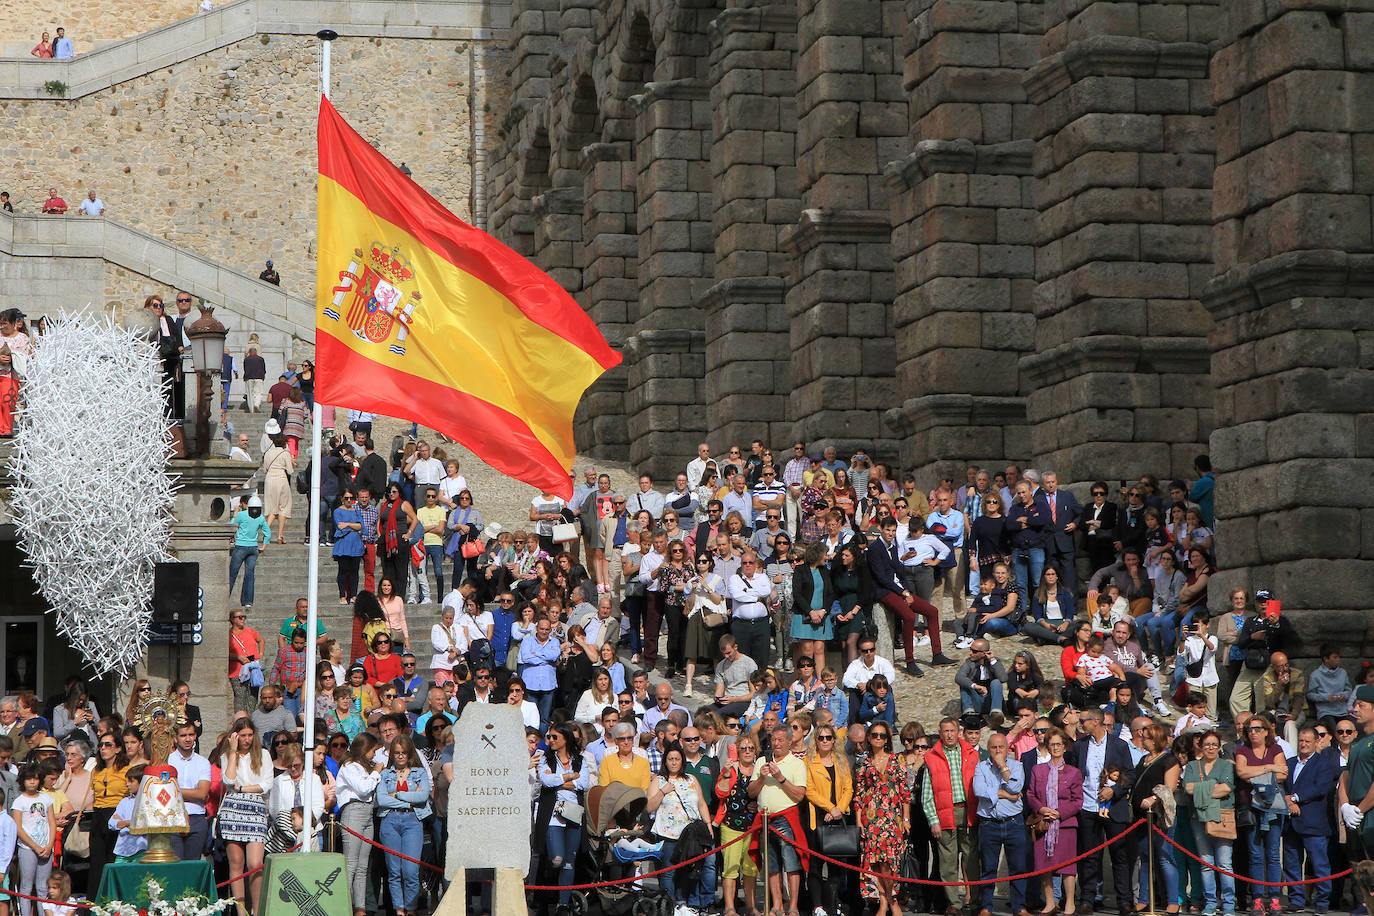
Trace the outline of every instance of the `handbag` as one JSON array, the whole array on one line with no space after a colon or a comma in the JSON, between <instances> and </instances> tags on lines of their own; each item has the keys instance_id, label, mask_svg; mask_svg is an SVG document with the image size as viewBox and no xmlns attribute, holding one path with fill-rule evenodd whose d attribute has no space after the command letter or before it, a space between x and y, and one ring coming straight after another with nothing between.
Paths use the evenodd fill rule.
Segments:
<instances>
[{"instance_id":1,"label":"handbag","mask_svg":"<svg viewBox=\"0 0 1374 916\"><path fill-rule=\"evenodd\" d=\"M481 555L483 551L483 547L480 541L474 540L463 541L460 547L460 554L465 559L472 559Z\"/></svg>"},{"instance_id":2,"label":"handbag","mask_svg":"<svg viewBox=\"0 0 1374 916\"><path fill-rule=\"evenodd\" d=\"M552 540L556 543L566 543L578 541L578 534L576 525L566 522L552 525Z\"/></svg>"},{"instance_id":3,"label":"handbag","mask_svg":"<svg viewBox=\"0 0 1374 916\"><path fill-rule=\"evenodd\" d=\"M1270 661L1270 654L1267 648L1252 647L1245 650L1244 665L1247 670L1264 670L1269 667Z\"/></svg>"},{"instance_id":4,"label":"handbag","mask_svg":"<svg viewBox=\"0 0 1374 916\"><path fill-rule=\"evenodd\" d=\"M1205 822L1205 831L1207 836L1219 839L1228 839L1233 840L1237 838L1236 814L1234 809L1222 809L1220 822Z\"/></svg>"},{"instance_id":5,"label":"handbag","mask_svg":"<svg viewBox=\"0 0 1374 916\"><path fill-rule=\"evenodd\" d=\"M73 856L85 859L90 858L90 832L93 816L92 812L83 812L67 834L63 841L63 848L64 856Z\"/></svg>"},{"instance_id":6,"label":"handbag","mask_svg":"<svg viewBox=\"0 0 1374 916\"><path fill-rule=\"evenodd\" d=\"M581 825L584 815L584 807L577 803L563 800L558 802L554 809L554 813L568 821L577 824Z\"/></svg>"},{"instance_id":7,"label":"handbag","mask_svg":"<svg viewBox=\"0 0 1374 916\"><path fill-rule=\"evenodd\" d=\"M844 822L834 822L817 825L817 849L823 854L833 858L857 858L860 853L859 831L857 825Z\"/></svg>"}]
</instances>

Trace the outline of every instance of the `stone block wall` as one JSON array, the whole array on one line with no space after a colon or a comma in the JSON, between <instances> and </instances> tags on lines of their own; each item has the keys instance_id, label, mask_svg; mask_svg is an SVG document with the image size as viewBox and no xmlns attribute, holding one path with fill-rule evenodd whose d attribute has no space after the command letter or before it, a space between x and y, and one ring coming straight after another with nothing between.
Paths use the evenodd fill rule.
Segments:
<instances>
[{"instance_id":1,"label":"stone block wall","mask_svg":"<svg viewBox=\"0 0 1374 916\"><path fill-rule=\"evenodd\" d=\"M1209 336L1216 430L1211 437L1211 457L1217 468L1218 557L1222 587L1272 587L1285 604L1321 613L1296 618L1310 651L1320 642L1337 642L1349 652L1367 652L1374 628L1365 596L1374 585L1374 510L1361 491L1374 472L1374 249L1371 228L1374 186L1374 12L1311 2L1266 5L1226 0L1222 46L1212 60L1211 91L1216 107L1217 135L1212 240L1217 275L1204 296L1214 322Z\"/></svg>"},{"instance_id":2,"label":"stone block wall","mask_svg":"<svg viewBox=\"0 0 1374 916\"><path fill-rule=\"evenodd\" d=\"M1213 421L1207 381L1207 316L1198 299L1212 272L1209 249L1214 132L1208 79L1209 42L1216 37L1217 8L1208 2L1068 2L1046 3L1042 56L1025 81L1032 101L1037 207L1036 346L1020 363L1031 389L1028 408L1035 465L1055 468L1063 479L1128 478L1149 466L1162 476L1187 476L1195 456L1204 452Z\"/></svg>"},{"instance_id":3,"label":"stone block wall","mask_svg":"<svg viewBox=\"0 0 1374 916\"><path fill-rule=\"evenodd\" d=\"M796 63L796 13L792 5L737 6L726 9L711 24L710 92L714 118L711 158L713 185L714 284L699 305L705 311L707 440L718 444L745 443L754 438L777 443L790 436L786 396L790 384L789 324L784 297L792 262L781 241L784 230L797 221L796 114L794 79Z\"/></svg>"},{"instance_id":4,"label":"stone block wall","mask_svg":"<svg viewBox=\"0 0 1374 916\"><path fill-rule=\"evenodd\" d=\"M896 449L892 430L882 425L882 412L894 402L895 347L891 311L893 291L889 197L883 167L906 152L907 102L901 86L901 40L905 4L896 0L798 0L797 131L798 188L803 212L788 241L795 264L786 302L791 319L792 381L790 404L794 438L850 451L859 445L889 455Z\"/></svg>"},{"instance_id":5,"label":"stone block wall","mask_svg":"<svg viewBox=\"0 0 1374 916\"><path fill-rule=\"evenodd\" d=\"M896 270L894 316L897 344L897 390L905 400L889 411L890 424L902 431L900 459L923 479L949 475L961 480L965 464L996 464L1031 454L1019 358L1035 348L1035 319L1031 309L1035 252L1035 198L1031 164L1031 105L1022 86L1025 73L1037 59L1042 9L1039 3L922 0L907 30L904 87L909 97L912 153L887 167L892 189L893 254Z\"/></svg>"},{"instance_id":6,"label":"stone block wall","mask_svg":"<svg viewBox=\"0 0 1374 916\"><path fill-rule=\"evenodd\" d=\"M18 213L36 213L54 185L74 209L89 187L105 201L107 216L255 277L268 257L274 259L285 289L309 298L315 294L315 137L318 42L313 38L265 35L251 38L75 100L10 100L0 103L0 174ZM472 41L340 38L333 49L334 103L358 130L394 162L406 161L416 181L461 217L469 218L473 172L469 105L438 102L439 97L465 99L470 85Z\"/></svg>"}]
</instances>

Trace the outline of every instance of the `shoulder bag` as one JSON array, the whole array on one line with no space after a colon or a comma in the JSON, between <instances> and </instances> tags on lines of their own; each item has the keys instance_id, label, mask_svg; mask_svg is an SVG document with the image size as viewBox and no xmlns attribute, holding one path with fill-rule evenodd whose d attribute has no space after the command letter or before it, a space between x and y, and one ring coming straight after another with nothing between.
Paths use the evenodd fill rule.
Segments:
<instances>
[{"instance_id":1,"label":"shoulder bag","mask_svg":"<svg viewBox=\"0 0 1374 916\"><path fill-rule=\"evenodd\" d=\"M1208 836L1218 839L1226 839L1233 840L1237 838L1237 832L1236 813L1234 809L1222 809L1220 822L1205 822L1205 831Z\"/></svg>"}]
</instances>

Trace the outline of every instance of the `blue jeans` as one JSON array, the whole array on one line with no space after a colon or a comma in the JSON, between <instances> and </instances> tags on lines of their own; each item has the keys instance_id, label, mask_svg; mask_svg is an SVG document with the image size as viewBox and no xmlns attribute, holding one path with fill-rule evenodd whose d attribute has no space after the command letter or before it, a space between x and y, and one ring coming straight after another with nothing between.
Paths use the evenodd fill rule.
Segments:
<instances>
[{"instance_id":1,"label":"blue jeans","mask_svg":"<svg viewBox=\"0 0 1374 916\"><path fill-rule=\"evenodd\" d=\"M433 569L436 582L436 595L440 601L445 594L444 581L444 548L442 544L425 546L425 552L429 568Z\"/></svg>"},{"instance_id":2,"label":"blue jeans","mask_svg":"<svg viewBox=\"0 0 1374 916\"><path fill-rule=\"evenodd\" d=\"M1138 874L1138 903L1148 904L1153 879L1149 870L1150 854L1148 843L1154 842L1154 864L1164 880L1165 892L1162 900L1156 901L1156 908L1176 903L1178 895L1178 874L1173 857L1173 847L1168 845L1146 825L1141 825L1140 834L1137 840L1139 861ZM1172 835L1172 827L1166 833Z\"/></svg>"},{"instance_id":3,"label":"blue jeans","mask_svg":"<svg viewBox=\"0 0 1374 916\"><path fill-rule=\"evenodd\" d=\"M1024 819L1016 817L1000 823L985 819L980 823L978 835L983 881L997 878L999 860L1005 848L1009 874L1021 874L1027 871L1028 844ZM1010 882L1010 906L1012 914L1021 911L1025 905L1026 878ZM982 885L982 909L992 910L995 884Z\"/></svg>"},{"instance_id":4,"label":"blue jeans","mask_svg":"<svg viewBox=\"0 0 1374 916\"><path fill-rule=\"evenodd\" d=\"M995 679L988 686L988 694L982 694L970 689L960 687L961 711L974 710L985 714L992 710L1001 710L1003 705L1003 687L1001 682ZM991 706L984 706L990 697ZM1013 913L1020 908L1013 907Z\"/></svg>"},{"instance_id":5,"label":"blue jeans","mask_svg":"<svg viewBox=\"0 0 1374 916\"><path fill-rule=\"evenodd\" d=\"M1018 634L1018 628L1006 617L990 618L984 622L983 627L984 631L995 637L1006 637Z\"/></svg>"},{"instance_id":6,"label":"blue jeans","mask_svg":"<svg viewBox=\"0 0 1374 916\"><path fill-rule=\"evenodd\" d=\"M575 862L580 842L581 830L580 826L565 826L557 822L558 818L551 818L547 830L545 842L545 853L550 869L556 876L556 883L562 887L573 884ZM559 891L559 905L566 905L570 897L570 891Z\"/></svg>"},{"instance_id":7,"label":"blue jeans","mask_svg":"<svg viewBox=\"0 0 1374 916\"><path fill-rule=\"evenodd\" d=\"M1204 896L1204 911L1208 913L1218 912L1218 905L1222 913L1233 913L1235 909L1235 880L1227 875L1216 872L1211 867L1204 867L1201 871ZM1204 823L1194 821L1193 834L1199 856L1210 866L1214 866L1228 871L1232 870L1233 840L1215 838L1207 834ZM1220 892L1218 901L1218 884Z\"/></svg>"},{"instance_id":8,"label":"blue jeans","mask_svg":"<svg viewBox=\"0 0 1374 916\"><path fill-rule=\"evenodd\" d=\"M254 600L255 576L255 568L259 553L259 548L255 546L234 546L231 550L228 591L232 595L233 589L241 567L243 568L244 576L242 588L240 595L240 603L244 605L251 605Z\"/></svg>"},{"instance_id":9,"label":"blue jeans","mask_svg":"<svg viewBox=\"0 0 1374 916\"><path fill-rule=\"evenodd\" d=\"M1299 836L1290 831L1286 838L1283 860L1283 880L1290 883L1288 890L1289 905L1305 906L1307 885L1293 883L1303 880L1303 868L1302 849L1306 850L1316 877L1330 874L1328 850L1328 837L1321 835ZM1312 905L1319 910L1328 907L1331 889L1331 881L1325 881L1313 885Z\"/></svg>"},{"instance_id":10,"label":"blue jeans","mask_svg":"<svg viewBox=\"0 0 1374 916\"><path fill-rule=\"evenodd\" d=\"M301 713L301 691L289 692L283 689L282 698L282 705L293 715L299 717Z\"/></svg>"},{"instance_id":11,"label":"blue jeans","mask_svg":"<svg viewBox=\"0 0 1374 916\"><path fill-rule=\"evenodd\" d=\"M540 715L540 730L547 728L549 719L553 706L556 690L532 690L527 687L526 692L527 699L536 704Z\"/></svg>"},{"instance_id":12,"label":"blue jeans","mask_svg":"<svg viewBox=\"0 0 1374 916\"><path fill-rule=\"evenodd\" d=\"M642 637L641 632L646 606L646 598L642 595L635 596L627 595L623 600L622 605L626 615L630 648L632 654L639 655L642 650Z\"/></svg>"},{"instance_id":13,"label":"blue jeans","mask_svg":"<svg viewBox=\"0 0 1374 916\"><path fill-rule=\"evenodd\" d=\"M674 879L676 872L667 872L659 878L662 887L675 901L700 910L710 907L714 901L716 882L716 858L712 856L697 863L700 867L698 879L693 887L680 887ZM664 863L670 862L676 846L676 840L664 840L660 859Z\"/></svg>"},{"instance_id":14,"label":"blue jeans","mask_svg":"<svg viewBox=\"0 0 1374 916\"><path fill-rule=\"evenodd\" d=\"M1286 817L1278 814L1267 829L1261 829L1258 824L1246 834L1249 853L1249 876L1253 879L1278 883L1281 879L1280 848ZM1257 899L1266 897L1277 900L1280 888L1252 884L1252 894ZM1256 815L1257 822L1262 816L1257 810Z\"/></svg>"},{"instance_id":15,"label":"blue jeans","mask_svg":"<svg viewBox=\"0 0 1374 916\"><path fill-rule=\"evenodd\" d=\"M1178 632L1178 615L1176 611L1165 612L1151 611L1137 618L1136 623L1142 648L1148 654L1156 654L1163 660L1172 652L1176 645L1176 636Z\"/></svg>"},{"instance_id":16,"label":"blue jeans","mask_svg":"<svg viewBox=\"0 0 1374 916\"><path fill-rule=\"evenodd\" d=\"M423 844L423 826L413 813L405 811L387 811L380 816L379 843L419 860ZM419 892L419 865L392 855L386 857L392 905L396 909L414 911Z\"/></svg>"},{"instance_id":17,"label":"blue jeans","mask_svg":"<svg viewBox=\"0 0 1374 916\"><path fill-rule=\"evenodd\" d=\"M1013 552L1013 567L1017 583L1020 590L1020 609L1024 612L1028 610L1029 593L1038 587L1044 566L1045 556L1044 548L1039 547L1015 548Z\"/></svg>"}]
</instances>

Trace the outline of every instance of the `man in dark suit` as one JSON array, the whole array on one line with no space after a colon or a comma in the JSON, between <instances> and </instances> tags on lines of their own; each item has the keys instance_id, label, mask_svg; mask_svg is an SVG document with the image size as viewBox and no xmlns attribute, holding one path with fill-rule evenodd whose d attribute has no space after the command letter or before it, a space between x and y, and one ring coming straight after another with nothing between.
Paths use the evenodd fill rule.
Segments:
<instances>
[{"instance_id":1,"label":"man in dark suit","mask_svg":"<svg viewBox=\"0 0 1374 916\"><path fill-rule=\"evenodd\" d=\"M1289 777L1284 783L1289 816L1284 842L1283 865L1284 880L1289 882L1288 901L1290 910L1304 908L1307 885L1297 884L1303 877L1303 850L1307 853L1314 874L1318 876L1330 874L1328 844L1332 831L1329 809L1330 797L1338 775L1333 759L1317 752L1317 737L1314 727L1307 726L1299 729L1296 756L1287 759ZM1324 915L1328 910L1332 882L1324 881L1313 885L1312 904L1315 913Z\"/></svg>"},{"instance_id":2,"label":"man in dark suit","mask_svg":"<svg viewBox=\"0 0 1374 916\"><path fill-rule=\"evenodd\" d=\"M474 672L473 680L458 687L455 696L457 714L460 718L466 706L474 702L489 704L504 702L504 698L499 695L491 667L481 663Z\"/></svg>"},{"instance_id":3,"label":"man in dark suit","mask_svg":"<svg viewBox=\"0 0 1374 916\"><path fill-rule=\"evenodd\" d=\"M1077 594L1077 581L1074 536L1083 509L1071 492L1057 490L1057 475L1053 472L1045 472L1042 477L1041 492L1037 497L1051 521L1045 532L1045 563L1055 567L1065 588L1072 593Z\"/></svg>"},{"instance_id":4,"label":"man in dark suit","mask_svg":"<svg viewBox=\"0 0 1374 916\"><path fill-rule=\"evenodd\" d=\"M1078 841L1080 853L1101 845L1106 840L1115 840L1127 827L1131 815L1129 797L1134 769L1129 746L1121 738L1110 737L1100 708L1090 707L1079 711L1080 727L1086 736L1073 743L1079 767L1083 774L1083 808L1078 817ZM1111 858L1119 914L1132 912L1129 848L1135 844L1114 841L1108 848ZM1092 914L1098 879L1101 873L1102 853L1098 852L1081 861L1080 867L1079 900L1077 914ZM1120 775L1109 784L1104 784L1102 773L1115 770Z\"/></svg>"}]
</instances>

